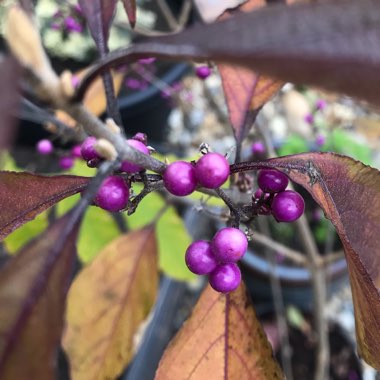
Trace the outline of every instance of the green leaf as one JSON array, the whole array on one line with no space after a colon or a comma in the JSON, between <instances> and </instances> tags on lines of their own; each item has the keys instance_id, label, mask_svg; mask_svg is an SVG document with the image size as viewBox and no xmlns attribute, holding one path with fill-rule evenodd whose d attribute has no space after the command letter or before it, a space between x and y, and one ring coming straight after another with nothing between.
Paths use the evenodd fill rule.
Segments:
<instances>
[{"instance_id":1,"label":"green leaf","mask_svg":"<svg viewBox=\"0 0 380 380\"><path fill-rule=\"evenodd\" d=\"M110 242L120 234L117 226L110 213L98 207L90 206L87 210L80 229L77 248L79 257L83 263L88 263ZM61 215L74 206L80 197L75 195L74 197L68 198L58 204L58 214Z\"/></svg>"},{"instance_id":2,"label":"green leaf","mask_svg":"<svg viewBox=\"0 0 380 380\"><path fill-rule=\"evenodd\" d=\"M8 252L12 254L16 252L28 242L33 238L42 233L48 226L47 212L43 212L34 219L35 220L30 221L14 231L4 239L5 246Z\"/></svg>"},{"instance_id":3,"label":"green leaf","mask_svg":"<svg viewBox=\"0 0 380 380\"><path fill-rule=\"evenodd\" d=\"M185 251L191 242L191 238L186 230L183 221L178 215L173 207L169 207L159 219L157 223L157 236L159 248L159 265L161 270L169 276L179 280L189 280L194 279L194 275L187 269L184 259ZM126 218L128 224L131 229L137 229L147 225L153 221L157 214L166 204L160 195L156 193L152 193L142 200L134 214ZM137 194L142 187L134 184L134 190Z\"/></svg>"}]
</instances>

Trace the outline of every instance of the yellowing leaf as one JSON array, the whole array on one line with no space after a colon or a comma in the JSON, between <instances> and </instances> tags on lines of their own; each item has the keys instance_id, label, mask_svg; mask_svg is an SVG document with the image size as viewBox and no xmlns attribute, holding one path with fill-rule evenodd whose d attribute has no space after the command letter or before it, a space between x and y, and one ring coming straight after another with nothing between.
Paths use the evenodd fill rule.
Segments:
<instances>
[{"instance_id":1,"label":"yellowing leaf","mask_svg":"<svg viewBox=\"0 0 380 380\"><path fill-rule=\"evenodd\" d=\"M150 226L121 236L112 242L78 275L69 292L66 318L67 326L63 341L64 347L69 357L71 370L72 380L101 380L116 378L131 359L133 354L132 340L137 328L149 313L156 297L158 281L157 254L157 246L154 228Z\"/></svg>"},{"instance_id":2,"label":"yellowing leaf","mask_svg":"<svg viewBox=\"0 0 380 380\"><path fill-rule=\"evenodd\" d=\"M208 286L201 296L191 316L167 348L161 361L154 380L183 380L187 379L196 380L214 379L223 380L245 380L249 379L262 380L274 380L283 378L280 368L272 355L272 350L263 330L256 318L255 313L246 294L244 283L237 290L227 295L217 293Z\"/></svg>"}]
</instances>

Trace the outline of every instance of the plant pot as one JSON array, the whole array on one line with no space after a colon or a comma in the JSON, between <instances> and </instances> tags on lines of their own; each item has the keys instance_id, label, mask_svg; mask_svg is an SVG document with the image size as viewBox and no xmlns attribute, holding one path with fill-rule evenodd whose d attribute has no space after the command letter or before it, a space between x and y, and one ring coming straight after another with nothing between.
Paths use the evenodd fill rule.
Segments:
<instances>
[{"instance_id":1,"label":"plant pot","mask_svg":"<svg viewBox=\"0 0 380 380\"><path fill-rule=\"evenodd\" d=\"M305 311L312 311L313 293L310 269L282 264L276 264L274 274L278 277L281 284L282 295L285 305L294 305ZM253 250L249 250L243 258L241 262L242 275L254 301L260 304L269 305L273 305L273 297L270 282L270 277L272 269L271 264L263 257L259 255ZM340 258L326 266L325 270L327 286L327 295L329 296L339 290L342 286L348 282L348 276L345 258Z\"/></svg>"}]
</instances>

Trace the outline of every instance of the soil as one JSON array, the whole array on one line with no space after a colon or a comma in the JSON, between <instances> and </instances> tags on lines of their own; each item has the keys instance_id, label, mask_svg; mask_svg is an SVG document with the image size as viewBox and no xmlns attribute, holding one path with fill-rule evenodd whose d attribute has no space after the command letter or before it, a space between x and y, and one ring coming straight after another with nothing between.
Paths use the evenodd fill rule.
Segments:
<instances>
[{"instance_id":1,"label":"soil","mask_svg":"<svg viewBox=\"0 0 380 380\"><path fill-rule=\"evenodd\" d=\"M330 349L330 367L328 380L359 380L363 379L361 366L359 360L356 355L353 345L340 326L334 323L330 325L329 337ZM292 364L293 376L294 380L304 380L313 378L312 374L315 372L315 357L316 343L311 337L305 334L299 329L293 327L289 327L289 340L293 351ZM279 350L276 354L277 360L281 362Z\"/></svg>"}]
</instances>

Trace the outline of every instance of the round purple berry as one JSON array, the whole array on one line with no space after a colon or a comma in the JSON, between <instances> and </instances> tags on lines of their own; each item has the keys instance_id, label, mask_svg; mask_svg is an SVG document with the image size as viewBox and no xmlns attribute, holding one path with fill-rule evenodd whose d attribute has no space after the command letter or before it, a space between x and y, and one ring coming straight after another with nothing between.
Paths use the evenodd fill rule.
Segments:
<instances>
[{"instance_id":1,"label":"round purple berry","mask_svg":"<svg viewBox=\"0 0 380 380\"><path fill-rule=\"evenodd\" d=\"M186 264L190 271L194 273L199 275L203 275L208 274L214 270L218 264L212 252L210 242L202 240L200 240L192 243L188 248L185 255L185 260Z\"/></svg>"},{"instance_id":2,"label":"round purple berry","mask_svg":"<svg viewBox=\"0 0 380 380\"><path fill-rule=\"evenodd\" d=\"M292 222L299 218L303 214L305 206L304 200L300 194L294 191L290 190L286 190L277 194L274 198L271 204L272 214L278 222Z\"/></svg>"},{"instance_id":3,"label":"round purple berry","mask_svg":"<svg viewBox=\"0 0 380 380\"><path fill-rule=\"evenodd\" d=\"M108 211L115 212L119 211L125 208L127 205L129 197L129 189L125 181L121 177L117 176L110 176L104 180L98 191L94 201L96 205Z\"/></svg>"},{"instance_id":4,"label":"round purple berry","mask_svg":"<svg viewBox=\"0 0 380 380\"><path fill-rule=\"evenodd\" d=\"M264 198L262 199L267 200L270 196L270 194L266 193L265 193L260 188L256 190L254 194L254 198L258 200L259 199Z\"/></svg>"},{"instance_id":5,"label":"round purple berry","mask_svg":"<svg viewBox=\"0 0 380 380\"><path fill-rule=\"evenodd\" d=\"M210 273L209 278L209 282L212 288L217 291L223 293L227 293L237 289L241 281L241 273L239 267L234 263L229 263L225 264L220 264Z\"/></svg>"},{"instance_id":6,"label":"round purple berry","mask_svg":"<svg viewBox=\"0 0 380 380\"><path fill-rule=\"evenodd\" d=\"M81 154L84 160L89 161L94 159L98 159L100 158L98 154L95 149L95 145L97 140L95 137L91 136L86 138L83 142L81 146Z\"/></svg>"},{"instance_id":7,"label":"round purple berry","mask_svg":"<svg viewBox=\"0 0 380 380\"><path fill-rule=\"evenodd\" d=\"M196 74L198 77L199 78L204 80L205 79L210 76L211 72L211 69L207 66L200 66L196 68Z\"/></svg>"},{"instance_id":8,"label":"round purple berry","mask_svg":"<svg viewBox=\"0 0 380 380\"><path fill-rule=\"evenodd\" d=\"M305 115L304 119L306 123L311 124L315 123L314 122L314 118L313 114L309 113L310 114Z\"/></svg>"},{"instance_id":9,"label":"round purple berry","mask_svg":"<svg viewBox=\"0 0 380 380\"><path fill-rule=\"evenodd\" d=\"M185 196L191 194L195 190L197 186L197 182L195 170L192 164L184 161L177 161L168 165L163 175L163 179L166 189L172 194L178 196Z\"/></svg>"},{"instance_id":10,"label":"round purple berry","mask_svg":"<svg viewBox=\"0 0 380 380\"><path fill-rule=\"evenodd\" d=\"M322 99L321 99L317 100L317 101L315 106L317 110L322 111L327 107L327 103L326 100Z\"/></svg>"},{"instance_id":11,"label":"round purple berry","mask_svg":"<svg viewBox=\"0 0 380 380\"><path fill-rule=\"evenodd\" d=\"M264 169L259 171L257 179L258 185L265 193L277 193L285 190L288 184L288 177L283 173L273 169Z\"/></svg>"},{"instance_id":12,"label":"round purple berry","mask_svg":"<svg viewBox=\"0 0 380 380\"><path fill-rule=\"evenodd\" d=\"M323 146L325 144L326 140L325 136L323 135L317 135L315 141L316 145L319 146Z\"/></svg>"},{"instance_id":13,"label":"round purple berry","mask_svg":"<svg viewBox=\"0 0 380 380\"><path fill-rule=\"evenodd\" d=\"M47 155L53 152L54 148L52 143L50 140L46 139L41 139L37 144L36 148L38 153L42 154L43 155Z\"/></svg>"},{"instance_id":14,"label":"round purple berry","mask_svg":"<svg viewBox=\"0 0 380 380\"><path fill-rule=\"evenodd\" d=\"M211 242L212 250L216 259L220 262L225 263L232 262L236 262L244 255L246 251L248 246L248 242L246 236L240 229L231 227L227 227L218 231L213 238Z\"/></svg>"},{"instance_id":15,"label":"round purple berry","mask_svg":"<svg viewBox=\"0 0 380 380\"><path fill-rule=\"evenodd\" d=\"M81 145L75 145L71 150L71 156L74 158L82 158L81 147Z\"/></svg>"},{"instance_id":16,"label":"round purple berry","mask_svg":"<svg viewBox=\"0 0 380 380\"><path fill-rule=\"evenodd\" d=\"M206 188L211 189L215 189L219 187L228 179L230 172L230 168L229 164L227 160L223 155L216 153L207 153L197 161L195 168L197 179L200 185Z\"/></svg>"},{"instance_id":17,"label":"round purple berry","mask_svg":"<svg viewBox=\"0 0 380 380\"><path fill-rule=\"evenodd\" d=\"M131 173L135 173L140 171L144 168L136 164L132 163L128 161L123 161L120 169L122 172ZM129 145L141 152L145 154L149 155L149 151L146 145L140 141L133 139L128 139L127 141L128 145Z\"/></svg>"},{"instance_id":18,"label":"round purple berry","mask_svg":"<svg viewBox=\"0 0 380 380\"><path fill-rule=\"evenodd\" d=\"M63 156L65 157L61 157L59 161L59 165L61 169L67 170L72 168L74 164L74 158L70 156Z\"/></svg>"},{"instance_id":19,"label":"round purple berry","mask_svg":"<svg viewBox=\"0 0 380 380\"><path fill-rule=\"evenodd\" d=\"M254 155L263 155L266 151L265 145L260 141L253 143L251 147L251 150Z\"/></svg>"}]
</instances>

